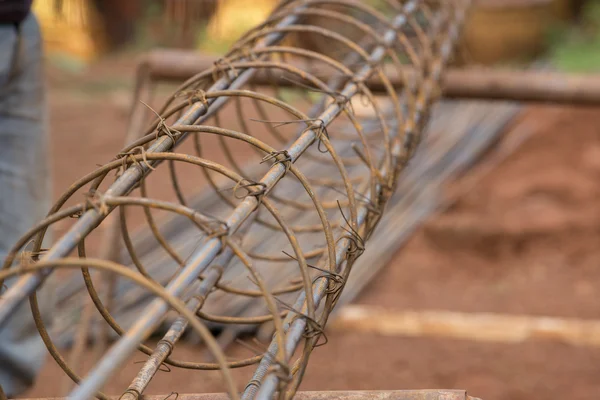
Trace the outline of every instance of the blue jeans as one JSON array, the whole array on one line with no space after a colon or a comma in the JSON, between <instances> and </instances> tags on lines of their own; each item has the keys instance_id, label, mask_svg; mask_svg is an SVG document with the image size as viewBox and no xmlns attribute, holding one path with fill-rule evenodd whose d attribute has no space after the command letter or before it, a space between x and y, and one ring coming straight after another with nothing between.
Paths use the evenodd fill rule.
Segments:
<instances>
[{"instance_id":1,"label":"blue jeans","mask_svg":"<svg viewBox=\"0 0 600 400\"><path fill-rule=\"evenodd\" d=\"M18 27L11 25L0 25L0 262L4 261L7 253L19 238L44 217L48 210L51 197L49 166L47 117L43 73L43 56L41 35L36 19L31 13ZM29 387L42 366L46 351L33 322L28 302L24 302L16 313L0 331L0 384L8 396L15 396ZM39 304L46 313L51 305L44 293L49 291L47 286L38 295ZM9 287L12 281L7 281Z\"/></svg>"}]
</instances>

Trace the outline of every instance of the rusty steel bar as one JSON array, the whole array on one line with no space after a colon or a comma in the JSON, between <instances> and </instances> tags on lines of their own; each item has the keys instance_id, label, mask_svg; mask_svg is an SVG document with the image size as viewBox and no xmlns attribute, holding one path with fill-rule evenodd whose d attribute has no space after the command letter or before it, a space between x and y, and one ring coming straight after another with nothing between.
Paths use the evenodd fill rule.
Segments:
<instances>
[{"instance_id":1,"label":"rusty steel bar","mask_svg":"<svg viewBox=\"0 0 600 400\"><path fill-rule=\"evenodd\" d=\"M39 333L54 359L77 385L69 399L110 398L99 391L138 348L150 357L122 397L131 400L139 398L162 363L195 370L220 370L230 398L240 397L229 368L259 365L242 398L293 398L301 381L311 352L315 348L354 263L380 219L403 168L415 152L433 103L437 100L442 73L456 43L469 0L426 2L419 0L383 1L383 11L354 0L295 0L282 2L265 22L238 41L227 55L182 84L161 109L148 109L154 120L109 162L77 181L62 195L46 219L19 240L5 262L0 279L22 275L0 298L0 323L6 323L17 305L28 296ZM67 364L47 332L34 293L48 275L61 268L80 269L93 304L118 338L83 379ZM90 268L130 281L155 295L128 327L121 327L97 291ZM208 327L216 323L235 327L272 323L273 340L268 349L244 360L228 360ZM85 244L91 232L117 209L125 249L119 261L87 257ZM192 208L181 185L198 188L198 179L181 180L175 167L192 166L220 198L224 209ZM172 359L173 348L189 326L213 355L214 364ZM181 247L166 235L153 215L158 212L180 217L193 228L196 241ZM135 207L143 211L145 231L155 239L156 247L144 250L150 255L142 262L139 245L129 235L127 210ZM243 317L211 314L206 308L217 299L237 304L240 298L260 302L262 314ZM158 168L169 169L169 180L177 201L162 198L147 195ZM47 251L40 247L47 228L70 217L76 218L70 229ZM165 321L171 308L180 313L154 350L142 344ZM387 77L386 61L402 74L411 68L410 83L396 89ZM377 74L389 102L384 106L378 103L366 83ZM263 159L251 168L240 164L242 156L234 145L243 145ZM371 114L372 129L354 113L353 100L360 99ZM293 62L298 59L334 72L325 78ZM172 151L187 138L191 139L196 155ZM266 86L255 88L252 83L253 75L264 73ZM64 206L77 193L86 194L85 202ZM213 137L223 153L222 160L207 143ZM305 347L298 358L292 358L302 339ZM288 278L282 279L276 271L292 270ZM114 183L105 182L111 170L116 172ZM152 263L163 267L155 274L149 272ZM33 252L25 250L34 238ZM176 272L166 273L173 264ZM68 257L76 249L78 257Z\"/></svg>"},{"instance_id":2,"label":"rusty steel bar","mask_svg":"<svg viewBox=\"0 0 600 400\"><path fill-rule=\"evenodd\" d=\"M188 327L188 322L184 317L179 316L164 336L158 343L154 352L145 363L132 383L121 397L121 400L134 400L139 398L161 366L168 356L171 354L174 347ZM217 262L209 267L201 284L199 284L194 296L187 303L187 307L195 313L202 307L206 298L222 275L222 271L225 265L230 262L233 254L228 248L217 261Z\"/></svg>"},{"instance_id":3,"label":"rusty steel bar","mask_svg":"<svg viewBox=\"0 0 600 400\"><path fill-rule=\"evenodd\" d=\"M446 68L440 87L444 98L461 99L502 100L579 105L600 105L600 75L542 71L511 70L496 68L468 67L457 68ZM161 49L151 51L142 59L141 64L148 67L151 78L156 81L177 82L188 79L213 64L216 58L190 51ZM386 74L393 86L399 89L403 86L404 77L395 69L387 66ZM373 92L385 92L386 88L378 76L371 76L366 82ZM272 78L260 72L253 76L252 83L265 85L272 84ZM313 71L324 80L330 79L332 71ZM280 78L277 82L280 86L293 86L293 82ZM407 70L404 75L409 79L415 72L411 70ZM300 66L306 69L310 71L310 66Z\"/></svg>"}]
</instances>

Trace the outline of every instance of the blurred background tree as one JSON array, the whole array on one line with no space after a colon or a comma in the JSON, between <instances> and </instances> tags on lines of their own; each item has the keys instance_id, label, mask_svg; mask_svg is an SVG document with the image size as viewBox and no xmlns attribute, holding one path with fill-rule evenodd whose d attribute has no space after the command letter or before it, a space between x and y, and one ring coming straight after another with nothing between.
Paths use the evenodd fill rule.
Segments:
<instances>
[{"instance_id":1,"label":"blurred background tree","mask_svg":"<svg viewBox=\"0 0 600 400\"><path fill-rule=\"evenodd\" d=\"M155 47L196 49L211 53L222 53L247 30L259 23L275 8L280 0L36 0L33 8L40 19L48 52L53 59L69 60L65 65L84 65L105 53L118 50L138 52ZM518 60L528 62L544 53L555 66L565 70L582 72L600 70L600 1L564 0L478 0L465 29L465 47L469 56L465 61L488 64ZM300 38L309 49L327 45L319 38L307 34ZM387 0L364 0L368 3L384 11L388 5ZM572 23L574 15L577 23Z\"/></svg>"},{"instance_id":2,"label":"blurred background tree","mask_svg":"<svg viewBox=\"0 0 600 400\"><path fill-rule=\"evenodd\" d=\"M577 20L578 23L573 25L561 24L553 27L548 36L548 41L550 49L549 54L554 65L563 70L574 72L592 72L600 70L600 2L596 1L587 1L581 8Z\"/></svg>"}]
</instances>

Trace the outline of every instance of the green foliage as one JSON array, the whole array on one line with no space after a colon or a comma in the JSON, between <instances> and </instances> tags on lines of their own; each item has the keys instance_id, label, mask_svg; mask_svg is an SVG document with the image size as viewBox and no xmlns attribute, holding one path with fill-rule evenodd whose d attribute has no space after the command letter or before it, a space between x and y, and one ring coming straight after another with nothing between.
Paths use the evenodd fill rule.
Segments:
<instances>
[{"instance_id":1,"label":"green foliage","mask_svg":"<svg viewBox=\"0 0 600 400\"><path fill-rule=\"evenodd\" d=\"M56 52L48 55L48 61L55 67L61 70L76 74L83 72L86 68L87 64L81 60L68 54Z\"/></svg>"},{"instance_id":2,"label":"green foliage","mask_svg":"<svg viewBox=\"0 0 600 400\"><path fill-rule=\"evenodd\" d=\"M226 53L229 48L235 43L235 40L218 40L210 36L207 31L207 27L206 25L199 29L196 39L196 47L201 49L205 52L217 55L221 55Z\"/></svg>"},{"instance_id":3,"label":"green foliage","mask_svg":"<svg viewBox=\"0 0 600 400\"><path fill-rule=\"evenodd\" d=\"M594 1L589 1L583 8L581 21L576 27L561 26L557 26L549 33L548 37L550 44L550 56L554 65L563 70L573 72L589 72L600 71L600 2Z\"/></svg>"},{"instance_id":4,"label":"green foliage","mask_svg":"<svg viewBox=\"0 0 600 400\"><path fill-rule=\"evenodd\" d=\"M135 20L134 25L135 32L133 40L128 46L130 51L145 51L156 47L175 48L194 48L197 37L201 36L206 28L207 21L201 20L195 21L187 27L185 32L180 22L174 21L170 21L165 18L165 5L163 0L146 0L140 16Z\"/></svg>"},{"instance_id":5,"label":"green foliage","mask_svg":"<svg viewBox=\"0 0 600 400\"><path fill-rule=\"evenodd\" d=\"M324 94L318 92L307 90L300 90L293 88L279 88L278 94L282 100L288 103L292 104L300 101L304 96L308 96L311 102L315 103L319 101Z\"/></svg>"},{"instance_id":6,"label":"green foliage","mask_svg":"<svg viewBox=\"0 0 600 400\"><path fill-rule=\"evenodd\" d=\"M379 10L379 11L386 12L392 11L392 9L389 4L384 0L366 0L365 3Z\"/></svg>"}]
</instances>

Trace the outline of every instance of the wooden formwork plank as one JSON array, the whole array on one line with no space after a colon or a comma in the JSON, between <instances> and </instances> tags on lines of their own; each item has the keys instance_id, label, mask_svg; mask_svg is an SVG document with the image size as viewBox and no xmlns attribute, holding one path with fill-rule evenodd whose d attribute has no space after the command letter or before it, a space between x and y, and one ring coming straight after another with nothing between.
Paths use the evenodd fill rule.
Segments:
<instances>
[{"instance_id":1,"label":"wooden formwork plank","mask_svg":"<svg viewBox=\"0 0 600 400\"><path fill-rule=\"evenodd\" d=\"M293 397L297 400L407 400L479 400L470 396L463 390L399 390L397 391L315 391L299 392ZM178 394L177 400L228 400L229 396L224 393L209 393L205 394ZM143 400L164 400L166 395L144 395ZM67 400L64 398L41 398L35 400ZM116 400L118 396L110 398Z\"/></svg>"},{"instance_id":2,"label":"wooden formwork plank","mask_svg":"<svg viewBox=\"0 0 600 400\"><path fill-rule=\"evenodd\" d=\"M395 336L424 337L442 337L478 341L515 343L531 340L554 340L580 346L600 347L600 321L537 316L512 315L488 313L470 313L435 310L405 311L395 311L373 306L349 305L343 308L328 327L333 330L341 330Z\"/></svg>"}]
</instances>

